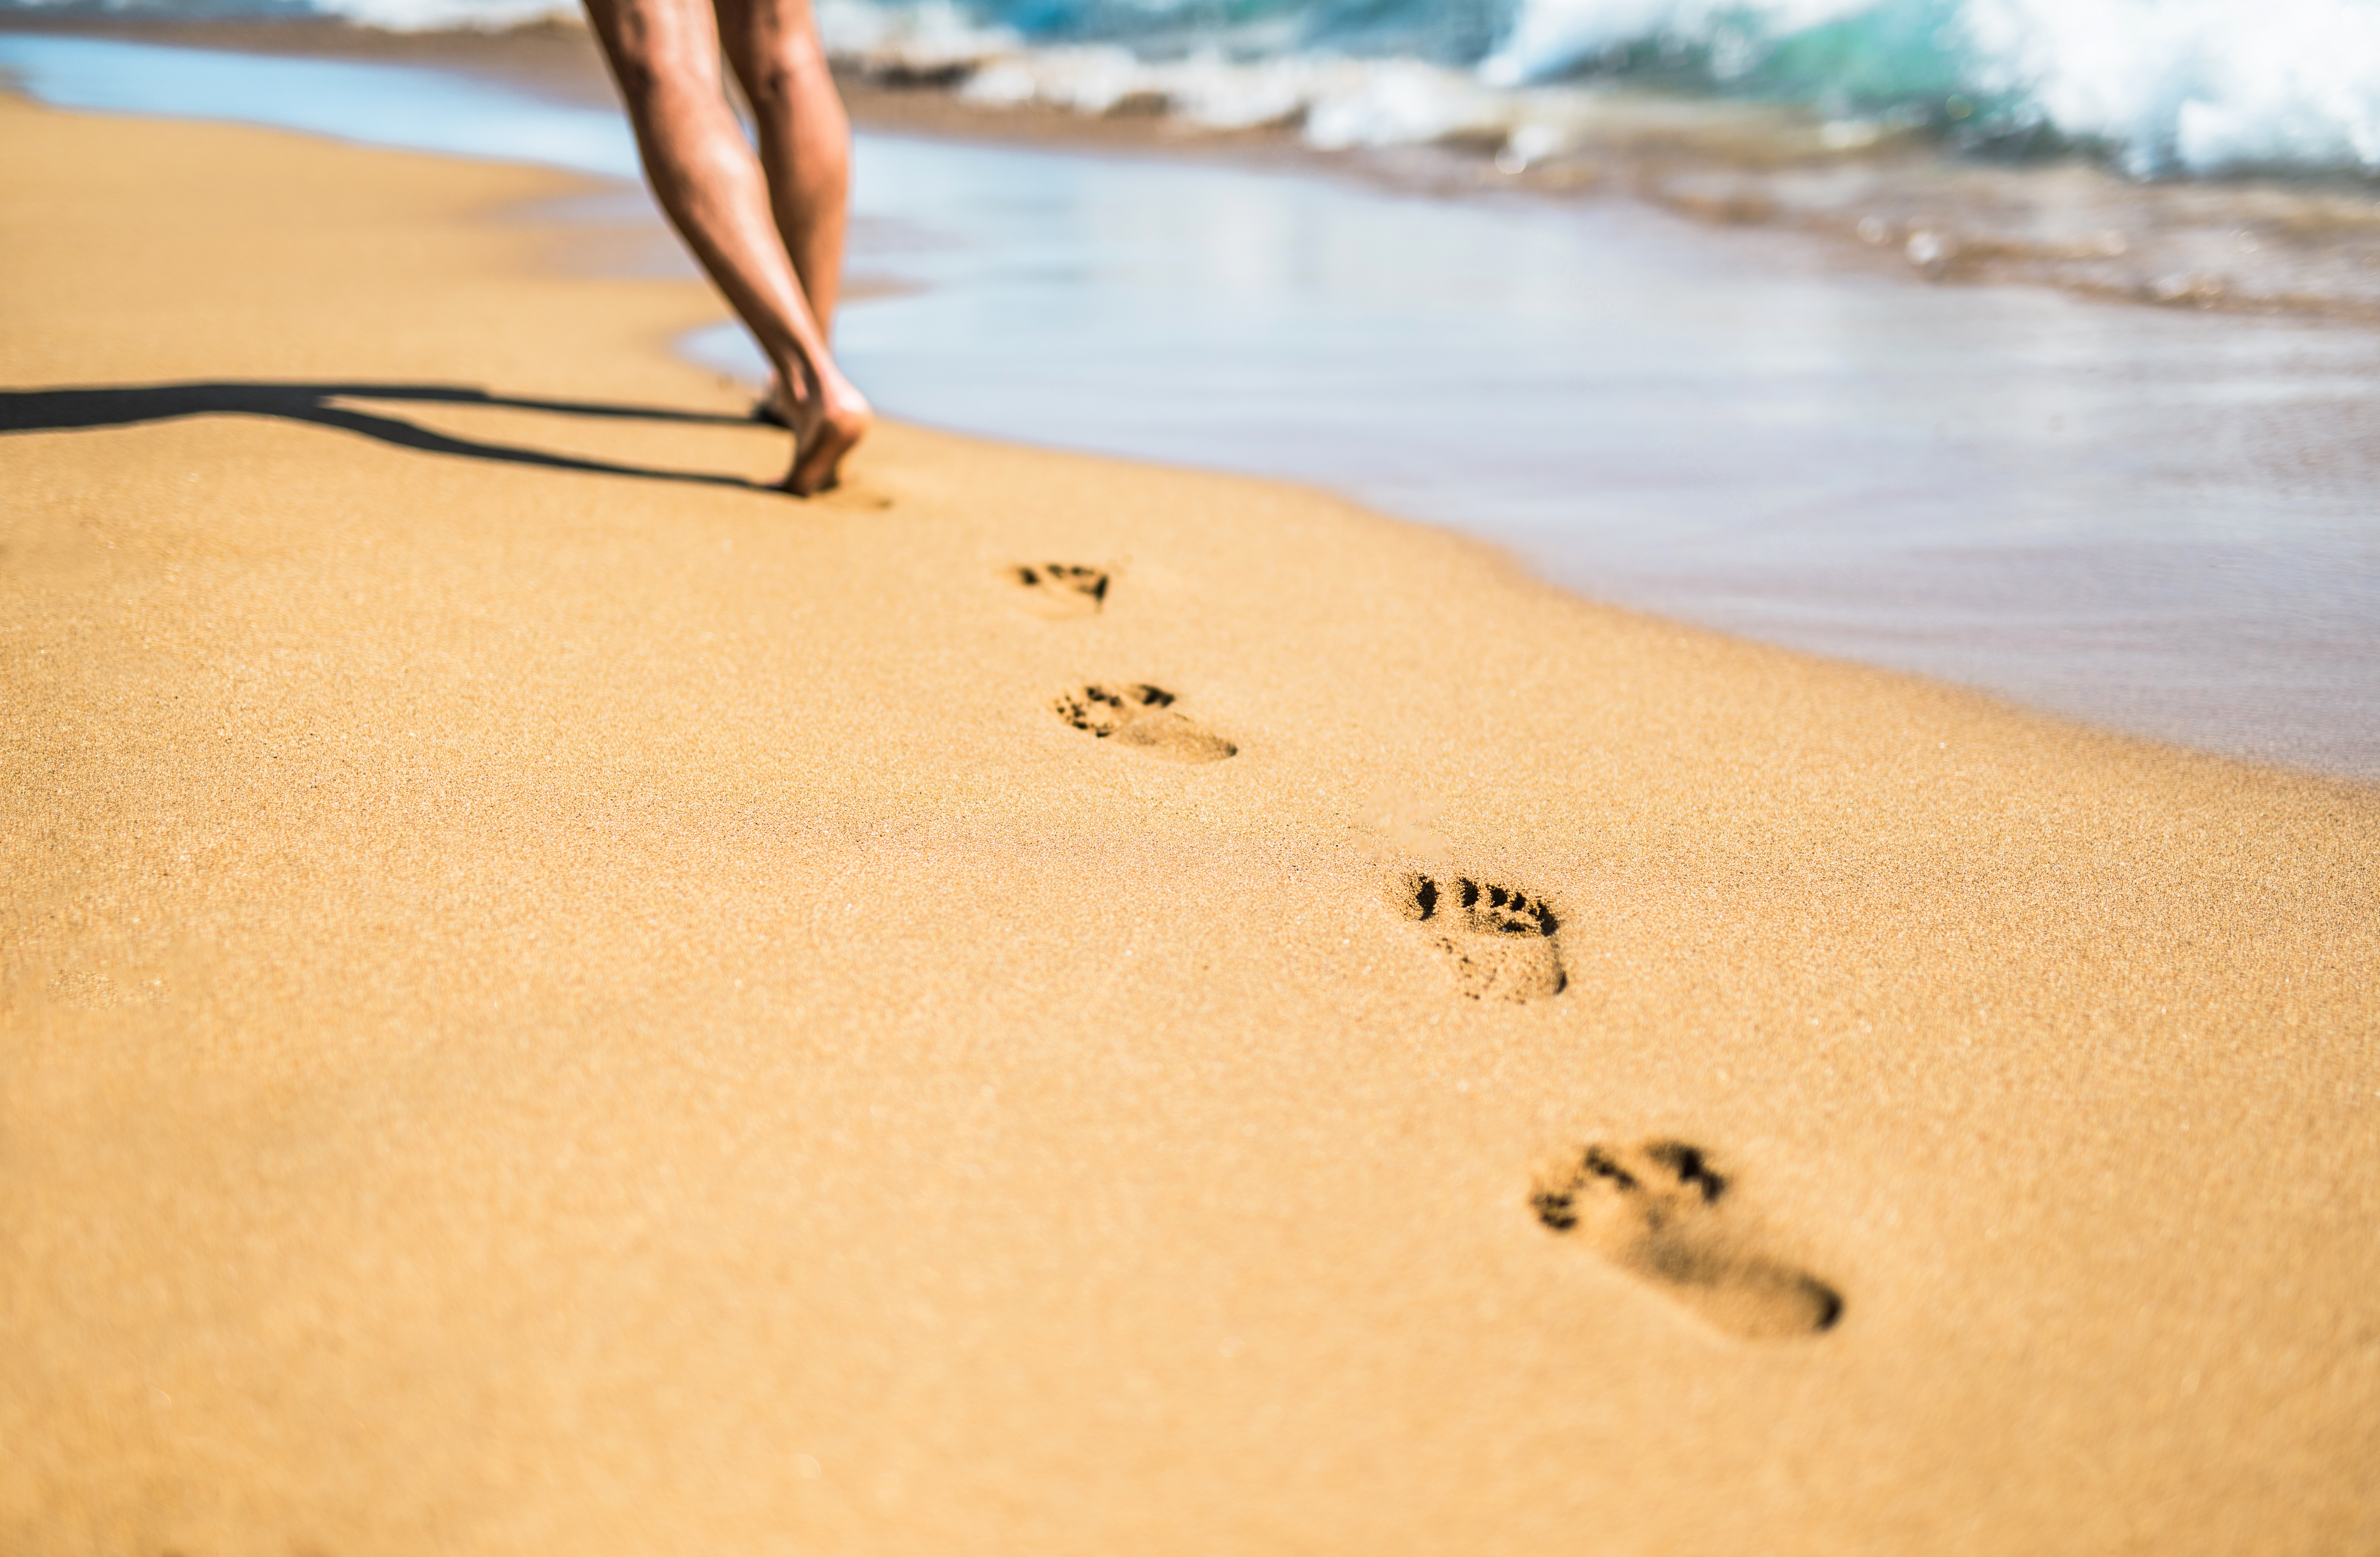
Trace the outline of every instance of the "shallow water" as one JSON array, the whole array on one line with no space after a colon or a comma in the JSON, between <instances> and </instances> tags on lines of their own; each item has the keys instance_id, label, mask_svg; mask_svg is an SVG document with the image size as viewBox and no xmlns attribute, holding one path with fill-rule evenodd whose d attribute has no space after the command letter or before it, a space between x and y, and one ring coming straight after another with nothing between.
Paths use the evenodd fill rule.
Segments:
<instances>
[{"instance_id":1,"label":"shallow water","mask_svg":"<svg viewBox=\"0 0 2380 1557\"><path fill-rule=\"evenodd\" d=\"M841 328L846 366L893 415L1005 438L1296 478L1510 545L1551 578L1593 596L1791 645L1942 676L2135 733L2373 779L2380 768L2380 334L2330 323L2113 308L2028 289L1949 287L1847 269L1790 235L1713 233L1632 205L1404 197L1323 178L1222 165L862 136L855 269L919 285L848 310ZM424 71L146 49L138 71L59 49L125 51L139 45L0 35L0 64L53 101L283 123L357 139L618 171L628 141L617 120ZM697 356L749 373L751 349L731 330L692 343ZM338 114L342 102L401 103L410 77L437 111ZM326 85L328 70L376 72L370 91ZM569 127L538 138L518 128L538 109Z\"/></svg>"},{"instance_id":2,"label":"shallow water","mask_svg":"<svg viewBox=\"0 0 2380 1557\"><path fill-rule=\"evenodd\" d=\"M2374 777L2380 763L2380 334L2297 322L2180 315L2018 289L1953 288L1853 273L1779 235L1718 235L1631 206L1437 201L1232 168L877 140L864 152L866 209L917 236L909 251L868 258L925 286L849 314L844 348L861 381L903 416L1013 438L1296 477L1503 542L1582 592L1768 639L1947 677L2140 733ZM709 343L721 361L746 348L733 333Z\"/></svg>"},{"instance_id":3,"label":"shallow water","mask_svg":"<svg viewBox=\"0 0 2380 1557\"><path fill-rule=\"evenodd\" d=\"M454 74L395 65L261 56L92 38L0 33L0 79L15 80L29 96L62 106L266 124L370 144L559 166L625 178L638 176L634 142L617 113L552 103Z\"/></svg>"}]
</instances>

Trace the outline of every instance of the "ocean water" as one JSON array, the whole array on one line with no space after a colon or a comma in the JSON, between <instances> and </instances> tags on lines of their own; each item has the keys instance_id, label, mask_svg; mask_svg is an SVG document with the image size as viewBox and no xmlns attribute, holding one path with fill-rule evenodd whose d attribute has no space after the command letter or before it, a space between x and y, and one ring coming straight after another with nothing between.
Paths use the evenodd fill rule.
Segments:
<instances>
[{"instance_id":1,"label":"ocean water","mask_svg":"<svg viewBox=\"0 0 2380 1557\"><path fill-rule=\"evenodd\" d=\"M1771 233L1715 233L1631 204L1421 199L1313 176L880 138L862 148L863 265L910 286L845 316L840 351L863 385L901 416L1009 439L1300 479L1497 541L1578 592L1767 640L1955 680L2114 727L2231 752L2380 779L2380 330L2098 305L2033 288L1937 288L1895 274L1847 274L1826 247ZM726 327L694 344L696 355L750 378L760 367L742 332Z\"/></svg>"},{"instance_id":2,"label":"ocean water","mask_svg":"<svg viewBox=\"0 0 2380 1557\"><path fill-rule=\"evenodd\" d=\"M0 34L0 79L14 79L37 99L63 106L171 116L260 122L353 141L441 153L539 164L625 179L640 176L634 140L619 113L557 103L444 72L350 61L284 59L99 39Z\"/></svg>"},{"instance_id":3,"label":"ocean water","mask_svg":"<svg viewBox=\"0 0 2380 1557\"><path fill-rule=\"evenodd\" d=\"M1919 125L1981 150L2092 145L2143 177L2277 168L2380 176L2380 0L818 0L821 25L834 52L892 72L944 76L982 102L1039 102L1100 114L1123 104L1160 104L1195 123L1221 128L1289 122L1318 146L1382 145L1457 137L1500 139L1513 162L1538 160L1592 132L1603 87L1638 83L1808 108L1846 146ZM201 17L328 13L391 30L502 26L576 12L566 0L0 0L0 11Z\"/></svg>"},{"instance_id":4,"label":"ocean water","mask_svg":"<svg viewBox=\"0 0 2380 1557\"><path fill-rule=\"evenodd\" d=\"M1631 203L1417 198L1305 174L868 135L860 138L854 271L905 286L844 311L839 349L854 376L893 415L1009 439L1301 479L1507 545L1546 576L1588 595L1791 645L1942 676L2120 729L2371 779L2380 768L2380 332L2314 322L2101 306L2028 287L1937 287L1784 233L1706 230ZM0 34L0 67L54 102L290 124L321 133L619 173L629 152L619 120L428 72ZM758 357L726 327L688 344L698 359L757 378ZM551 111L555 129L525 135L523 118Z\"/></svg>"}]
</instances>

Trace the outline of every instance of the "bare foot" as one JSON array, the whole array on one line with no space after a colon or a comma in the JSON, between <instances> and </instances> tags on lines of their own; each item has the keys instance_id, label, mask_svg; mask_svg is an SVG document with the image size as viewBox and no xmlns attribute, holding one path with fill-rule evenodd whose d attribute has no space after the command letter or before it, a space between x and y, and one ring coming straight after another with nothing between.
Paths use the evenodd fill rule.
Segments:
<instances>
[{"instance_id":1,"label":"bare foot","mask_svg":"<svg viewBox=\"0 0 2380 1557\"><path fill-rule=\"evenodd\" d=\"M771 404L778 420L794 432L796 458L779 488L804 498L837 486L841 460L865 435L873 422L872 408L854 385L831 367L824 374L808 375L808 393L795 398L781 375L772 387Z\"/></svg>"}]
</instances>

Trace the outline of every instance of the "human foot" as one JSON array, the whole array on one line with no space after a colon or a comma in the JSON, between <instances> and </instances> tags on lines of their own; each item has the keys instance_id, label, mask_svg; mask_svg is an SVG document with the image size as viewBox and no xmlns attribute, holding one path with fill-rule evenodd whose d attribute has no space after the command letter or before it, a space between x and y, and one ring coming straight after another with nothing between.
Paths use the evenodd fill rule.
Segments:
<instances>
[{"instance_id":1,"label":"human foot","mask_svg":"<svg viewBox=\"0 0 2380 1557\"><path fill-rule=\"evenodd\" d=\"M794 463L779 488L804 498L832 489L838 483L840 460L864 437L873 421L872 408L854 385L831 367L822 373L807 374L806 393L796 397L787 386L792 381L781 374L772 385L771 403L776 414L771 419L794 432L796 450Z\"/></svg>"},{"instance_id":2,"label":"human foot","mask_svg":"<svg viewBox=\"0 0 2380 1557\"><path fill-rule=\"evenodd\" d=\"M1653 1139L1620 1148L1597 1143L1537 1180L1530 1198L1532 1209L1548 1229L1580 1241L1614 1264L1658 1287L1713 1326L1748 1339L1806 1336L1830 1328L1842 1313L1842 1298L1828 1284L1748 1247L1743 1235L1718 1209L1728 1182L1712 1169L1703 1150L1678 1140Z\"/></svg>"}]
</instances>

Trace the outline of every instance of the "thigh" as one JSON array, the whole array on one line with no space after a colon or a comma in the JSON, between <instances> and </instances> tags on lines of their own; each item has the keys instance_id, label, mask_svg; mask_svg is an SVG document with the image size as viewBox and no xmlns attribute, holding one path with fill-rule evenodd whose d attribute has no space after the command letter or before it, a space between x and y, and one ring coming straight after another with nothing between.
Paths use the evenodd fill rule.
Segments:
<instances>
[{"instance_id":1,"label":"thigh","mask_svg":"<svg viewBox=\"0 0 2380 1557\"><path fill-rule=\"evenodd\" d=\"M701 90L716 94L721 89L719 27L709 0L583 0L594 31L631 106L650 91L676 87Z\"/></svg>"}]
</instances>

